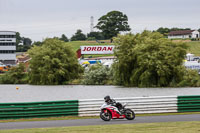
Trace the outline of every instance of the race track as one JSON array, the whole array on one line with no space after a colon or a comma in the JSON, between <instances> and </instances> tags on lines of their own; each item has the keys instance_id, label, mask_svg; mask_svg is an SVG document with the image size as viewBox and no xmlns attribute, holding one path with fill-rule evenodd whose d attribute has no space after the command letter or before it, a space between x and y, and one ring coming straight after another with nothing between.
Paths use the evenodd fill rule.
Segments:
<instances>
[{"instance_id":1,"label":"race track","mask_svg":"<svg viewBox=\"0 0 200 133\"><path fill-rule=\"evenodd\" d=\"M131 121L124 119L116 120L112 120L108 122L103 121L100 119L87 119L69 120L63 120L45 121L41 121L23 122L16 122L0 123L0 130L11 129L16 129L35 128L41 128L54 127L58 127L77 126L82 126L95 125L99 125L118 124L125 124L144 123L148 123L163 122L167 122L186 121L200 121L200 114L194 114L190 115L178 115L160 116L143 116L137 117L137 114L135 120L131 120Z\"/></svg>"}]
</instances>

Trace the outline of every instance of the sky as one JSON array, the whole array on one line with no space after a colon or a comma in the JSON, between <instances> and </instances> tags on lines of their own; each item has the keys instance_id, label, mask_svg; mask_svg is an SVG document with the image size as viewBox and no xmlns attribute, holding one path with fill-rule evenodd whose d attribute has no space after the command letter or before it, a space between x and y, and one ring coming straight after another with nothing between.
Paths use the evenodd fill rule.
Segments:
<instances>
[{"instance_id":1,"label":"sky","mask_svg":"<svg viewBox=\"0 0 200 133\"><path fill-rule=\"evenodd\" d=\"M15 31L20 32L21 36L30 38L34 41L41 41L48 37L60 37L63 33L69 38L79 29L81 29L85 35L90 32L90 19L92 15L94 18L94 25L98 24L98 19L109 12L115 10L120 11L128 16L128 24L130 25L132 33L139 33L145 30L155 30L161 27L165 27L169 28L176 27L183 28L200 29L200 0L0 0L0 31ZM94 31L98 31L96 28Z\"/></svg>"}]
</instances>

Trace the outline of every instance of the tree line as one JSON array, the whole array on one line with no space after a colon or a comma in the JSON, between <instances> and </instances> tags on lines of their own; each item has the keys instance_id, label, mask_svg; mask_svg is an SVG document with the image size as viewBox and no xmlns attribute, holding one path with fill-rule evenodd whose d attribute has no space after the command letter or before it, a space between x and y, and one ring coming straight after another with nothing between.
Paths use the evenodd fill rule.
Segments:
<instances>
[{"instance_id":1,"label":"tree line","mask_svg":"<svg viewBox=\"0 0 200 133\"><path fill-rule=\"evenodd\" d=\"M97 24L94 28L98 29L100 31L95 31L85 34L83 33L81 29L77 29L77 31L73 34L71 38L69 38L64 34L61 35L61 37L54 37L52 38L56 38L65 42L72 41L76 41L95 40L106 40L110 39L112 42L112 38L117 36L120 32L130 32L131 29L128 23L128 19L127 15L119 11L111 11L106 14L100 17ZM17 37L16 35L17 43L17 52L24 52L31 48L32 40L29 38L25 37L21 37L19 32L17 32ZM191 28L178 28L176 27L172 28L168 28L161 27L156 30L152 32L157 32L161 33L164 37L168 37L167 36L170 31L185 30L191 30ZM41 41L37 41L32 44L34 45L41 45ZM200 33L200 28L198 30ZM24 45L19 45L22 44Z\"/></svg>"},{"instance_id":2,"label":"tree line","mask_svg":"<svg viewBox=\"0 0 200 133\"><path fill-rule=\"evenodd\" d=\"M91 40L95 36L101 37L107 39L113 38L113 43L115 46L115 50L114 54L117 58L111 68L107 68L102 65L92 66L87 69L85 69L79 64L75 54L72 50L73 49L64 42L70 41L64 34L60 37L48 38L41 42L34 42L28 51L28 53L31 58L29 67L27 72L25 71L25 67L21 64L15 67L11 68L11 70L0 76L0 83L12 83L16 84L21 83L26 83L40 85L49 85L70 84L75 80L79 80L78 84L110 84L126 86L143 87L169 87L192 86L200 86L200 78L197 71L186 69L183 65L183 61L185 57L187 48L185 43L181 42L174 42L164 37L171 30L184 30L186 29L174 28L169 29L160 27L157 31L144 31L141 33L134 34L130 33L123 35L117 34L124 31L130 31L130 28L128 24L128 19L126 15L118 11L113 11L99 18L99 23L95 26L101 30L101 32L94 32L87 35ZM77 32L72 36L71 40L77 41L86 37L81 30L77 30ZM22 37L16 37L20 40L28 40L23 44L27 45L30 44L30 40ZM116 17L119 22L123 22L118 24L115 20ZM17 41L19 47L19 41ZM118 27L121 24L123 24L119 27Z\"/></svg>"},{"instance_id":3,"label":"tree line","mask_svg":"<svg viewBox=\"0 0 200 133\"><path fill-rule=\"evenodd\" d=\"M163 35L158 32L144 31L142 33L134 34L130 33L125 35L119 35L115 37L113 43L115 46L115 50L114 54L117 58L111 68L109 68L100 64L95 66L89 66L88 69L84 69L78 62L75 53L69 45L57 38L50 38L43 41L41 45L35 45L27 52L31 58L29 62L29 68L25 72L25 66L21 64L11 68L12 69L4 74L0 75L0 83L13 84L27 83L37 85L53 85L72 84L75 80L79 84L88 84L92 85L101 84L108 84L125 86L136 87L182 87L189 86L193 87L200 86L200 77L197 71L195 70L186 69L183 64L187 48L185 43L181 42L173 42L173 41L163 37Z\"/></svg>"}]
</instances>

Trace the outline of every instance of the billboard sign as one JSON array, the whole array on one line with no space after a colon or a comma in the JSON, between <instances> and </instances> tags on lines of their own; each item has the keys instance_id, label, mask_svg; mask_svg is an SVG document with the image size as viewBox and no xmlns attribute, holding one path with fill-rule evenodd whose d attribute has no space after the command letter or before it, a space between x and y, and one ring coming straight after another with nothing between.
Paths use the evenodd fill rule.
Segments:
<instances>
[{"instance_id":1,"label":"billboard sign","mask_svg":"<svg viewBox=\"0 0 200 133\"><path fill-rule=\"evenodd\" d=\"M116 46L112 45L107 45L103 46L101 45L97 45L95 46L80 46L81 50L81 54L114 54L114 47Z\"/></svg>"}]
</instances>

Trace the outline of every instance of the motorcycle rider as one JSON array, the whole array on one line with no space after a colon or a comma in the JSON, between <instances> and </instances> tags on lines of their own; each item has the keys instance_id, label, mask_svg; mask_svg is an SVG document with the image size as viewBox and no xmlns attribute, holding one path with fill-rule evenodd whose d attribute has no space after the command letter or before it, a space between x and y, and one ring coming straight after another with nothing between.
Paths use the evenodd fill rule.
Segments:
<instances>
[{"instance_id":1,"label":"motorcycle rider","mask_svg":"<svg viewBox=\"0 0 200 133\"><path fill-rule=\"evenodd\" d=\"M111 99L109 95L108 95L104 97L104 100L107 105L109 105L117 107L117 112L121 115L123 109L122 104L118 102L116 103L117 102L113 99Z\"/></svg>"}]
</instances>

